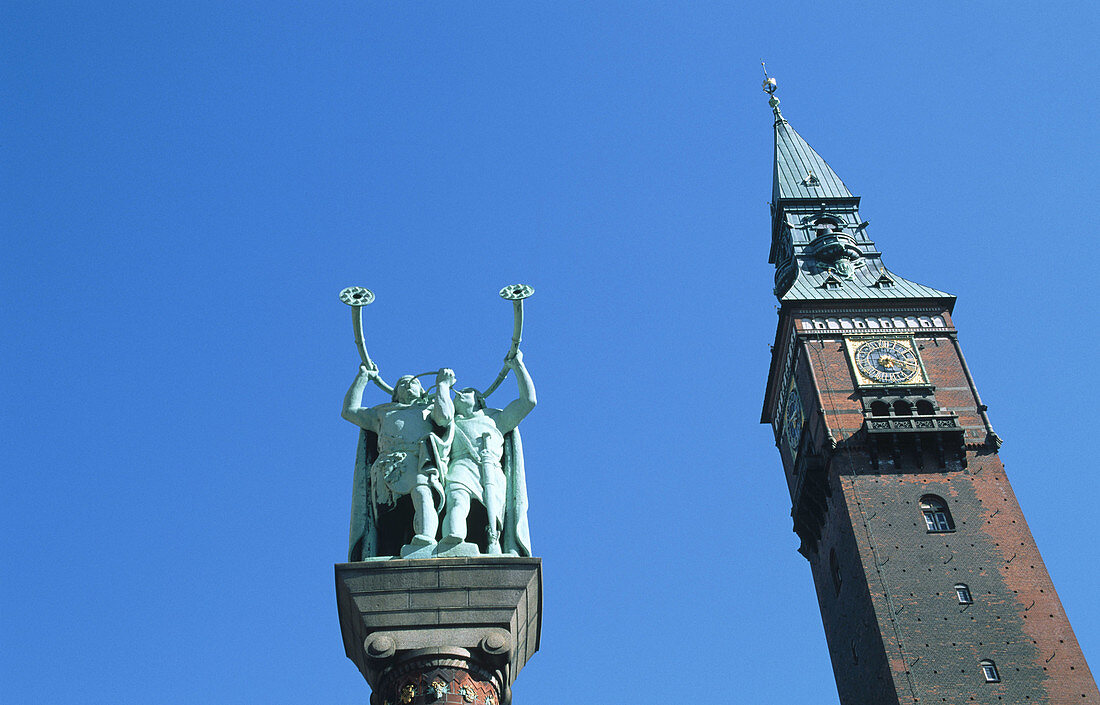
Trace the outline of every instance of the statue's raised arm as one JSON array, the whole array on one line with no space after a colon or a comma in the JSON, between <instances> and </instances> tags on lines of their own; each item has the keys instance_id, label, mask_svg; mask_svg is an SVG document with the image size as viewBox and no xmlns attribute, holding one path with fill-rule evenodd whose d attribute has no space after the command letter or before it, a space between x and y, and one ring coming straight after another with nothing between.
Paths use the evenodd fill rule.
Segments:
<instances>
[{"instance_id":1,"label":"statue's raised arm","mask_svg":"<svg viewBox=\"0 0 1100 705\"><path fill-rule=\"evenodd\" d=\"M439 369L436 380L437 389L431 414L432 421L438 426L445 427L452 423L454 415L454 407L450 392L455 380L454 372L448 368Z\"/></svg>"},{"instance_id":2,"label":"statue's raised arm","mask_svg":"<svg viewBox=\"0 0 1100 705\"><path fill-rule=\"evenodd\" d=\"M497 419L497 423L502 433L507 433L516 428L523 419L535 408L537 401L533 382L523 362L523 353L517 349L506 358L506 362L516 375L517 383L519 390L519 396L502 410Z\"/></svg>"},{"instance_id":3,"label":"statue's raised arm","mask_svg":"<svg viewBox=\"0 0 1100 705\"><path fill-rule=\"evenodd\" d=\"M377 374L376 370L369 369L365 364L360 366L359 370L345 396L341 416L345 419L359 426L365 430L377 433L377 417L372 413L373 409L362 407L362 398L366 387Z\"/></svg>"}]
</instances>

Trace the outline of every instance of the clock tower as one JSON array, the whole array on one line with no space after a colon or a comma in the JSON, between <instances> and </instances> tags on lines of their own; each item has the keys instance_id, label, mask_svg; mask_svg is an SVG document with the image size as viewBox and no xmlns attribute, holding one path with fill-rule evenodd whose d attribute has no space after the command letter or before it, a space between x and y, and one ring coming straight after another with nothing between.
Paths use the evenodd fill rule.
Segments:
<instances>
[{"instance_id":1,"label":"clock tower","mask_svg":"<svg viewBox=\"0 0 1100 705\"><path fill-rule=\"evenodd\" d=\"M770 262L775 265L775 294L781 304L761 420L773 428L791 498L793 526L811 568L841 702L845 705L881 705L889 703L1100 703L1099 692L997 455L1002 441L994 431L960 347L952 318L955 296L906 279L887 269L860 213L860 200L781 115L773 78L765 81L775 119Z\"/></svg>"}]
</instances>

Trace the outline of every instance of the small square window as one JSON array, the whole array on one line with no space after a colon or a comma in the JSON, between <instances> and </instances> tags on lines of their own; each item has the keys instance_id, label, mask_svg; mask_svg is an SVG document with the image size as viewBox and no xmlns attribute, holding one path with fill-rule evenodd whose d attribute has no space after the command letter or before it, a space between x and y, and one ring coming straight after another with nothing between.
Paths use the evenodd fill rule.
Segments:
<instances>
[{"instance_id":1,"label":"small square window","mask_svg":"<svg viewBox=\"0 0 1100 705\"><path fill-rule=\"evenodd\" d=\"M971 594L968 587L963 584L955 585L955 588L959 604L970 604L973 602Z\"/></svg>"},{"instance_id":2,"label":"small square window","mask_svg":"<svg viewBox=\"0 0 1100 705\"><path fill-rule=\"evenodd\" d=\"M982 663L981 667L986 682L999 682L1000 680L998 672L995 665L990 660Z\"/></svg>"}]
</instances>

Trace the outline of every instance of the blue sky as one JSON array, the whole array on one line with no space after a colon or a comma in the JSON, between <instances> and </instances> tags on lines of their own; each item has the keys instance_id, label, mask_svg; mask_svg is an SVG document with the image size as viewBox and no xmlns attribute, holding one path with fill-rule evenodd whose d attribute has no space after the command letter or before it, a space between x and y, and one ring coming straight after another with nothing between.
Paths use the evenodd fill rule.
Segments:
<instances>
[{"instance_id":1,"label":"blue sky","mask_svg":"<svg viewBox=\"0 0 1100 705\"><path fill-rule=\"evenodd\" d=\"M808 565L797 553L778 456L768 428L757 423L776 318L768 253L772 126L758 62L778 78L784 114L858 195L887 265L905 277L958 294L960 338L996 430L1007 440L1001 455L1087 658L1100 655L1092 513L1100 500L1092 445L1097 312L1089 210L1098 160L1096 10L1091 3L690 3L10 3L0 22L3 160L0 217L7 245L0 267L3 442L0 694L6 702L65 703L363 703L367 686L341 649L331 565L344 558L356 429L339 418L339 403L359 364L340 288L364 284L379 297L365 313L369 349L387 377L450 365L463 383L485 386L508 348L512 312L495 291L513 281L532 284L524 346L541 404L524 423L534 549L545 561L543 646L516 683L517 704L661 702L719 689L731 703L837 702Z\"/></svg>"}]
</instances>

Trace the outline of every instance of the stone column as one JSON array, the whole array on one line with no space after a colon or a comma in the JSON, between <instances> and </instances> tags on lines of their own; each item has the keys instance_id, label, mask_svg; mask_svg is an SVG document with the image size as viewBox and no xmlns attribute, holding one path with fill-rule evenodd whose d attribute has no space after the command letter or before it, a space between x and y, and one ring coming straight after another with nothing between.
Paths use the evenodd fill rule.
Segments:
<instances>
[{"instance_id":1,"label":"stone column","mask_svg":"<svg viewBox=\"0 0 1100 705\"><path fill-rule=\"evenodd\" d=\"M337 600L346 654L356 665L372 689L371 705L509 705L515 676L538 647L541 622L541 559L504 556L480 556L476 557L406 560L390 559L335 565Z\"/></svg>"}]
</instances>

